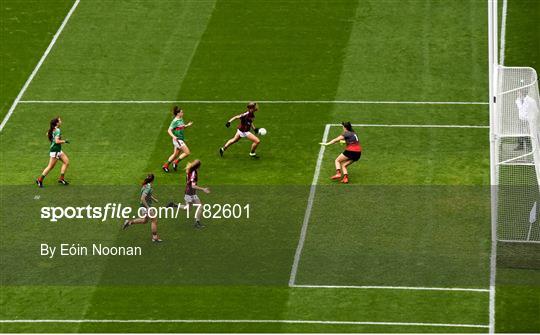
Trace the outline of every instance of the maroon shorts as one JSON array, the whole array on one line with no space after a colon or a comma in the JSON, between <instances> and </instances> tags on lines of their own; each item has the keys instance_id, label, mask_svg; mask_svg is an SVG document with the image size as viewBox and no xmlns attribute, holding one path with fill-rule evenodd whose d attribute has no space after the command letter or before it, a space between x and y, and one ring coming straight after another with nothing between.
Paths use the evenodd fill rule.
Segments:
<instances>
[{"instance_id":1,"label":"maroon shorts","mask_svg":"<svg viewBox=\"0 0 540 335\"><path fill-rule=\"evenodd\" d=\"M357 161L359 160L361 156L361 152L345 150L342 154L353 161Z\"/></svg>"}]
</instances>

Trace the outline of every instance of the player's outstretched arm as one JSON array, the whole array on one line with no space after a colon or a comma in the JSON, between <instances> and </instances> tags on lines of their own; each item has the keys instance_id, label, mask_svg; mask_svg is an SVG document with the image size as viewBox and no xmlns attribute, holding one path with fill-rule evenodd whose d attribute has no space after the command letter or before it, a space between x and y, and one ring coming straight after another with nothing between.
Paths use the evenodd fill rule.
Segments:
<instances>
[{"instance_id":1,"label":"player's outstretched arm","mask_svg":"<svg viewBox=\"0 0 540 335\"><path fill-rule=\"evenodd\" d=\"M335 138L330 141L325 143L326 142L322 142L319 144L324 145L331 145L338 142L342 140L344 140L344 139L343 135L339 135L339 136Z\"/></svg>"},{"instance_id":2,"label":"player's outstretched arm","mask_svg":"<svg viewBox=\"0 0 540 335\"><path fill-rule=\"evenodd\" d=\"M235 120L239 119L242 115L243 114L238 114L240 115L237 115L233 117L227 121L226 126L227 128L230 127L232 121L233 122Z\"/></svg>"},{"instance_id":3,"label":"player's outstretched arm","mask_svg":"<svg viewBox=\"0 0 540 335\"><path fill-rule=\"evenodd\" d=\"M196 185L198 184L193 183L192 186L194 189L202 191L205 193L210 193L210 189L206 187L207 188Z\"/></svg>"}]
</instances>

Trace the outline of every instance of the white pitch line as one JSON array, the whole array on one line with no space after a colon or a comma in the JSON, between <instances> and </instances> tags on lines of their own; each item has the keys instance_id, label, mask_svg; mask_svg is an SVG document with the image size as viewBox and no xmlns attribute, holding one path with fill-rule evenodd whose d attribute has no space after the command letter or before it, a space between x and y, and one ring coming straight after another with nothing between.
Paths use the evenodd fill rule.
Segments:
<instances>
[{"instance_id":1,"label":"white pitch line","mask_svg":"<svg viewBox=\"0 0 540 335\"><path fill-rule=\"evenodd\" d=\"M497 209L493 210L492 208L492 220L495 224L492 223L491 228L491 240L490 263L490 280L489 303L489 333L494 335L495 331L495 315L496 307L495 302L496 296L496 292L497 250L497 224L496 226L498 211L497 213ZM491 197L497 197L497 188L492 188L491 193L492 191Z\"/></svg>"},{"instance_id":2,"label":"white pitch line","mask_svg":"<svg viewBox=\"0 0 540 335\"><path fill-rule=\"evenodd\" d=\"M413 124L352 124L352 126L363 127L383 127L406 128L469 128L488 129L490 126L472 125L433 125ZM341 126L341 124L330 124L330 126Z\"/></svg>"},{"instance_id":3,"label":"white pitch line","mask_svg":"<svg viewBox=\"0 0 540 335\"><path fill-rule=\"evenodd\" d=\"M382 322L360 321L344 321L322 320L256 320L252 319L242 320L225 319L221 320L208 320L172 319L134 319L130 320L114 319L84 319L80 320L70 319L48 319L22 320L0 320L0 323L268 323L291 324L312 324L335 325L375 325L398 326L414 326L437 327L477 328L488 328L488 325L470 324L434 323L412 322Z\"/></svg>"},{"instance_id":4,"label":"white pitch line","mask_svg":"<svg viewBox=\"0 0 540 335\"><path fill-rule=\"evenodd\" d=\"M505 39L506 31L507 11L507 0L503 0L502 14L501 27L500 46L500 50L499 65L504 65L505 57Z\"/></svg>"},{"instance_id":5,"label":"white pitch line","mask_svg":"<svg viewBox=\"0 0 540 335\"><path fill-rule=\"evenodd\" d=\"M325 146L321 146L317 160L314 174L310 189L307 206L306 209L302 226L299 240L295 254L290 276L289 282L289 286L293 286L295 284L296 276L300 259L306 236L310 217L315 195L316 187L320 172L323 156L324 156ZM330 124L327 124L323 133L322 142L326 142L328 138L330 128Z\"/></svg>"},{"instance_id":6,"label":"white pitch line","mask_svg":"<svg viewBox=\"0 0 540 335\"><path fill-rule=\"evenodd\" d=\"M496 305L495 307L496 284L496 275L497 243L496 241L492 241L491 255L490 260L490 279L489 302L489 333L494 335L495 331L495 311Z\"/></svg>"},{"instance_id":7,"label":"white pitch line","mask_svg":"<svg viewBox=\"0 0 540 335\"><path fill-rule=\"evenodd\" d=\"M71 16L79 4L80 0L76 0L57 31L41 58L27 80L18 94L8 112L0 125L0 132L1 132L10 118L19 103L22 102L21 99L30 84L42 65L52 49L61 33L69 20Z\"/></svg>"},{"instance_id":8,"label":"white pitch line","mask_svg":"<svg viewBox=\"0 0 540 335\"><path fill-rule=\"evenodd\" d=\"M180 103L203 104L244 104L249 100L162 100L113 100L109 101L93 100L24 100L19 103L30 104L167 104ZM258 103L267 104L403 104L436 105L487 105L487 102L462 102L448 101L444 102L430 101L371 101L349 100L264 100L259 100Z\"/></svg>"},{"instance_id":9,"label":"white pitch line","mask_svg":"<svg viewBox=\"0 0 540 335\"><path fill-rule=\"evenodd\" d=\"M376 289L399 290L409 290L432 291L449 291L472 292L479 292L486 293L490 292L490 289L470 288L439 287L426 287L404 286L367 286L345 285L293 285L290 287L299 288L316 288L339 289Z\"/></svg>"}]
</instances>

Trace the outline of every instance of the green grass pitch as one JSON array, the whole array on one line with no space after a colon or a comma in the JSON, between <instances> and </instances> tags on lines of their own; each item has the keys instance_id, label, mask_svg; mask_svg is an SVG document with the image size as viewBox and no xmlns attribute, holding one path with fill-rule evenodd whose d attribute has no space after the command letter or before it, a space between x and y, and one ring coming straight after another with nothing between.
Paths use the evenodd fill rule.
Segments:
<instances>
[{"instance_id":1,"label":"green grass pitch","mask_svg":"<svg viewBox=\"0 0 540 335\"><path fill-rule=\"evenodd\" d=\"M0 328L1 332L466 332L489 332L490 233L488 105L487 1L299 0L268 0L134 1L81 0L0 133L0 240ZM213 193L200 195L204 202L250 204L250 219L206 219L207 229L194 231L188 219L162 219L158 225L163 244L152 245L148 226L136 226L120 232L120 221L64 220L54 223L39 218L41 206L95 206L113 202L137 207L139 184L148 172L156 173L155 192L161 203L183 199L184 173L163 173L160 168L172 149L167 130L172 102L177 100L194 126L186 130L186 141L192 152L190 159L201 158L200 184L209 186ZM2 45L0 118L4 118L74 2L66 0L27 1L2 0ZM539 248L503 249L497 267L495 327L496 332L540 332L540 252ZM538 0L508 2L505 65L539 66ZM332 183L333 161L342 149L338 144L321 152L318 144L327 130L329 139L338 135L341 120L354 123L364 148L361 160L350 167L350 185ZM217 150L234 132L224 126L228 118L243 111L248 100L261 101L255 124L268 130L258 150L260 160L251 159L246 141L233 145L221 159ZM49 120L59 114L63 120L62 134L72 142L62 148L70 155L69 188L56 185L57 166L45 180L45 188L39 190L33 182L47 163L48 144L44 135ZM141 246L144 255L134 257L40 257L40 244L68 243ZM407 104L398 102L464 102L437 104ZM31 320L71 320L75 322L35 322Z\"/></svg>"}]
</instances>

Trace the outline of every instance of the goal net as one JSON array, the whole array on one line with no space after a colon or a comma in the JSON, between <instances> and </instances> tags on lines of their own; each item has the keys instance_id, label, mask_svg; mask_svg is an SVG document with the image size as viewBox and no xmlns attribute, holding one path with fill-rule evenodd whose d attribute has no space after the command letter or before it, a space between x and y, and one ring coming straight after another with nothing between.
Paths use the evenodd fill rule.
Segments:
<instances>
[{"instance_id":1,"label":"goal net","mask_svg":"<svg viewBox=\"0 0 540 335\"><path fill-rule=\"evenodd\" d=\"M540 135L539 94L537 76L535 69L524 67L509 67L499 66L497 82L495 110L495 121L492 125L492 132L496 140L495 151L497 190L497 240L507 242L540 242L540 195L539 191L540 179Z\"/></svg>"}]
</instances>

